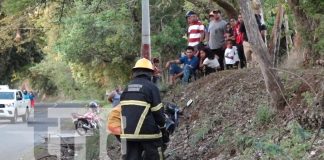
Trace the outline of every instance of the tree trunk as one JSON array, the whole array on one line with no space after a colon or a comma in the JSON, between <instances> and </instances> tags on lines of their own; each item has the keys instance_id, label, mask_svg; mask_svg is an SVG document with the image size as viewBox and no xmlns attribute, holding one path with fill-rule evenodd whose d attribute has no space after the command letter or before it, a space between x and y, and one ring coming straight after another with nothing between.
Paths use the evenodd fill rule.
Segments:
<instances>
[{"instance_id":1,"label":"tree trunk","mask_svg":"<svg viewBox=\"0 0 324 160\"><path fill-rule=\"evenodd\" d=\"M279 57L279 51L281 35L281 28L283 20L284 10L284 9L282 5L283 4L279 4L277 13L274 25L272 31L271 42L269 47L271 58L272 56L273 67L277 66L277 62Z\"/></svg>"},{"instance_id":2,"label":"tree trunk","mask_svg":"<svg viewBox=\"0 0 324 160\"><path fill-rule=\"evenodd\" d=\"M309 64L310 59L311 55L314 51L313 44L314 40L313 37L314 31L317 25L313 25L313 19L307 16L307 15L300 5L300 0L288 0L288 4L292 10L296 23L297 32L299 32L302 37L302 45L300 46L296 46L295 44L295 48L298 48L298 50L304 50L304 65Z\"/></svg>"},{"instance_id":3,"label":"tree trunk","mask_svg":"<svg viewBox=\"0 0 324 160\"><path fill-rule=\"evenodd\" d=\"M263 75L266 87L267 90L271 97L271 105L277 109L278 110L283 110L285 107L284 92L285 94L284 88L276 71L271 69L272 66L270 61L268 57L269 52L264 42L263 41L260 33L258 27L254 14L251 8L251 5L250 0L241 0L239 1L241 8L242 14L248 37L249 41L249 42L252 46L253 50L261 69L261 71Z\"/></svg>"},{"instance_id":4,"label":"tree trunk","mask_svg":"<svg viewBox=\"0 0 324 160\"><path fill-rule=\"evenodd\" d=\"M284 22L285 26L285 30L286 44L287 55L289 58L290 54L290 48L293 43L292 42L291 35L290 37L289 30L289 25L288 16L285 12L284 18L285 24Z\"/></svg>"}]
</instances>

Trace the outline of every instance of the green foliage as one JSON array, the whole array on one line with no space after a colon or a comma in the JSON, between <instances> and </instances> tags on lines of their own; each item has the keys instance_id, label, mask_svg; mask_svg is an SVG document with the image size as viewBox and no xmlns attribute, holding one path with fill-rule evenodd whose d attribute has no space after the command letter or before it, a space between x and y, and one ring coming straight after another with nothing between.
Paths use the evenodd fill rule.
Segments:
<instances>
[{"instance_id":1,"label":"green foliage","mask_svg":"<svg viewBox=\"0 0 324 160\"><path fill-rule=\"evenodd\" d=\"M44 61L36 66L30 68L32 75L30 78L32 79L32 84L35 88L39 88L42 93L45 93L49 95L54 95L58 93L58 91L68 91L66 95L74 95L70 92L73 91L76 87L73 80L73 79L69 73L69 69L67 64L56 57L50 56L49 54ZM60 86L60 88L57 87Z\"/></svg>"},{"instance_id":2,"label":"green foliage","mask_svg":"<svg viewBox=\"0 0 324 160\"><path fill-rule=\"evenodd\" d=\"M43 32L36 30L38 31L24 30L20 30L21 34L21 41L15 43L14 39L16 34L16 30L13 30L12 26L31 27L33 27L33 25L27 22L23 24L14 21L16 17L6 17L0 20L0 26L0 44L1 42L0 49L0 83L5 84L14 83L18 80L25 78L26 77L19 77L17 76L19 72L25 72L28 67L40 62L43 58L43 52L41 49L42 45L39 45L40 40L37 37ZM27 20L27 17L23 16L19 20Z\"/></svg>"},{"instance_id":3,"label":"green foliage","mask_svg":"<svg viewBox=\"0 0 324 160\"><path fill-rule=\"evenodd\" d=\"M301 4L304 10L310 15L315 17L319 17L322 16L323 12L322 8L324 5L324 1L320 0L316 0L310 1L303 0L302 2L301 0Z\"/></svg>"},{"instance_id":4,"label":"green foliage","mask_svg":"<svg viewBox=\"0 0 324 160\"><path fill-rule=\"evenodd\" d=\"M47 93L54 93L79 97L77 93L100 96L106 88L110 88L116 84L126 83L129 79L130 69L135 59L139 56L141 32L141 5L140 1L129 1L125 0L117 1L110 0L106 1L99 0L83 1L79 0L59 1L37 0L3 0L0 7L5 13L6 17L0 20L0 83L16 82L25 78L19 72L31 72L31 78L37 87ZM202 20L209 9L217 7L216 3L210 4L209 8L202 7L185 0L151 0L151 19L152 53L154 57L162 57L162 63L171 57L175 57L186 45L186 41L183 37L186 32L185 11L194 10L199 13ZM314 33L304 34L315 41L309 41L315 48L315 53L324 53L324 31L323 17L321 12L323 4L321 0L301 1L300 5L314 23L315 27ZM271 31L276 11L274 9L278 3L285 3L285 1L264 0L265 19ZM19 43L14 43L15 30L18 26L28 28L39 28L34 30L22 30L23 41ZM260 121L266 121L268 114L260 113ZM292 17L291 10L285 4L289 17ZM208 6L208 0L199 1L204 6ZM44 58L44 52L47 58L38 66L34 66ZM237 7L237 1L231 0L232 5ZM61 60L49 60L56 57ZM293 32L296 28L290 28Z\"/></svg>"},{"instance_id":5,"label":"green foliage","mask_svg":"<svg viewBox=\"0 0 324 160\"><path fill-rule=\"evenodd\" d=\"M315 35L317 43L315 45L315 50L322 56L324 56L324 37L323 39L324 35L324 19L323 15L318 19L320 19L319 26L316 30L315 33Z\"/></svg>"},{"instance_id":6,"label":"green foliage","mask_svg":"<svg viewBox=\"0 0 324 160\"><path fill-rule=\"evenodd\" d=\"M212 117L206 115L206 117L211 117L209 118L204 120L201 124L197 125L193 128L193 132L194 134L190 137L189 141L192 146L194 146L200 141L205 139L205 135L207 135L215 126L215 122L217 121L221 121L222 118L220 117ZM228 133L229 130L223 131L227 133Z\"/></svg>"},{"instance_id":7,"label":"green foliage","mask_svg":"<svg viewBox=\"0 0 324 160\"><path fill-rule=\"evenodd\" d=\"M100 0L82 1L78 0L64 1L22 0L18 1L4 0L1 5L1 9L4 10L7 17L1 19L1 28L0 38L3 45L0 46L0 57L1 83L6 83L30 78L35 90L38 90L49 95L58 95L62 97L79 98L88 96L88 98L95 97L102 97L105 90L117 84L124 84L129 80L131 69L135 59L139 56L141 37L140 19L141 15L141 3L134 1L130 2L126 0L118 1L104 1ZM183 0L154 0L150 2L151 6L151 17L152 52L154 56L165 57L170 57L180 52L186 46L186 40L182 38L185 32L186 23L184 17L185 11L181 9L186 1ZM22 31L23 41L18 44L13 41L15 34L15 27L34 28L36 30L30 30ZM39 64L35 64L40 62L43 57L43 52L47 53L44 60ZM18 77L22 71L26 72L25 76ZM8 59L13 60L7 63ZM12 16L14 13L17 17ZM11 64L17 65L12 67ZM8 54L14 52L14 54Z\"/></svg>"},{"instance_id":8,"label":"green foliage","mask_svg":"<svg viewBox=\"0 0 324 160\"><path fill-rule=\"evenodd\" d=\"M69 16L63 19L64 29L56 44L56 48L57 52L62 54L68 60L72 62L85 63L93 61L102 61L108 63L112 62L113 63L122 61L129 56L135 58L136 54L139 50L140 45L139 36L134 34L138 31L132 25L129 13L128 12L126 6L122 5L117 8L112 8L105 6L101 7L104 9L96 14L92 13L97 4L93 2L91 6L81 1L75 1L75 7L71 9Z\"/></svg>"},{"instance_id":9,"label":"green foliage","mask_svg":"<svg viewBox=\"0 0 324 160\"><path fill-rule=\"evenodd\" d=\"M311 135L308 131L304 130L297 122L294 121L290 123L289 122L288 129L290 129L290 133L291 137L284 140L282 143L283 148L285 148L285 152L289 153L290 156L294 159L302 159L309 148L311 143L310 141Z\"/></svg>"},{"instance_id":10,"label":"green foliage","mask_svg":"<svg viewBox=\"0 0 324 160\"><path fill-rule=\"evenodd\" d=\"M243 151L247 148L251 147L255 142L254 143L255 139L254 137L242 134L237 134L239 135L235 135L236 146L239 150Z\"/></svg>"},{"instance_id":11,"label":"green foliage","mask_svg":"<svg viewBox=\"0 0 324 160\"><path fill-rule=\"evenodd\" d=\"M185 32L185 28L181 27L184 26L182 22L177 19L176 20L172 20L169 25L164 27L160 33L155 35L152 37L153 45L153 53L158 53L161 55L170 57L178 54L184 49L186 45L186 41L183 37Z\"/></svg>"},{"instance_id":12,"label":"green foliage","mask_svg":"<svg viewBox=\"0 0 324 160\"><path fill-rule=\"evenodd\" d=\"M4 9L5 13L9 14L8 15L12 14L16 14L22 11L28 7L33 5L38 1L36 0L14 0L16 1L10 0L3 0L2 5Z\"/></svg>"},{"instance_id":13,"label":"green foliage","mask_svg":"<svg viewBox=\"0 0 324 160\"><path fill-rule=\"evenodd\" d=\"M323 11L322 9L324 5L324 1L320 0L316 0L310 1L303 0L299 1L298 8L301 8L305 14L307 18L307 22L296 22L296 17L292 14L293 10L285 1L281 0L277 1L278 0L264 0L264 15L266 23L270 32L272 31L272 29L277 11L278 4L284 4L285 11L288 16L290 27L289 29L291 37L296 29L300 32L302 37L304 41L304 46L310 49L312 53L311 53L313 57L318 57L318 55L324 55L324 31L324 24ZM292 25L295 23L300 23L302 24ZM299 26L304 26L299 28L295 28Z\"/></svg>"},{"instance_id":14,"label":"green foliage","mask_svg":"<svg viewBox=\"0 0 324 160\"><path fill-rule=\"evenodd\" d=\"M296 82L294 82L291 86L291 92L293 93L297 92L302 83L303 82L298 81Z\"/></svg>"},{"instance_id":15,"label":"green foliage","mask_svg":"<svg viewBox=\"0 0 324 160\"><path fill-rule=\"evenodd\" d=\"M184 17L185 11L179 9L183 8L184 2L183 0L171 0L167 3L165 2L163 3L159 1L153 2L157 7L157 10L152 10L151 16L156 18L151 19L152 27L151 27L153 32L152 35L152 53L156 56L160 55L163 57L172 57L180 52L185 47L187 42L183 37L186 32L186 22Z\"/></svg>"},{"instance_id":16,"label":"green foliage","mask_svg":"<svg viewBox=\"0 0 324 160\"><path fill-rule=\"evenodd\" d=\"M318 56L318 54L324 55L324 46L323 48L324 40L324 34L323 32L324 28L324 24L323 11L322 9L324 5L324 1L320 0L307 1L305 0L300 2L300 6L306 14L309 22L311 22L311 26L307 26L305 27L312 29L310 30L302 31L308 33L302 34L303 39L306 41L307 45L312 46L310 47L315 49L311 51L315 52L311 54L315 56Z\"/></svg>"},{"instance_id":17,"label":"green foliage","mask_svg":"<svg viewBox=\"0 0 324 160\"><path fill-rule=\"evenodd\" d=\"M46 9L51 11L44 13L37 22L39 26L55 28L46 33L48 37L48 44L47 51L53 56L47 55L51 57L57 57L57 52L61 60L52 63L48 60L31 71L43 75L49 76L51 80L58 88L58 92L62 92L66 95L73 97L77 97L76 92L93 95L93 93L100 95L106 88L110 88L116 84L124 84L129 79L130 69L134 62L135 57L139 55L140 45L140 24L138 21L140 4L135 2L127 3L124 0L119 3L111 2L106 3L99 0L96 0L91 3L81 1L77 1L72 5L67 6L69 9L63 15L60 29L48 23L44 18L51 19L55 22L59 18L56 12L60 12L60 4L53 3ZM152 1L153 6L152 16L157 17L165 13L163 26L160 26L161 22L159 18L152 18L153 52L156 56L178 52L186 43L182 38L181 26L185 26L184 21L180 22L176 19L171 23L173 27L169 27L170 21L166 20L174 15L183 1L174 1L173 6L166 2ZM68 71L60 79L53 75L59 75L62 70ZM43 66L46 64L51 64L56 65L53 63L60 63L59 66L53 67ZM65 81L71 82L66 84L60 83ZM55 33L59 35L55 41ZM47 16L45 13L53 13ZM47 73L57 73L50 75ZM94 89L91 92L90 88ZM182 14L181 12L176 14Z\"/></svg>"},{"instance_id":18,"label":"green foliage","mask_svg":"<svg viewBox=\"0 0 324 160\"><path fill-rule=\"evenodd\" d=\"M211 127L206 121L205 123L201 124L203 125L198 128L195 128L193 133L195 133L190 140L190 144L193 146L197 145L198 142L204 139L206 134L207 134Z\"/></svg>"},{"instance_id":19,"label":"green foliage","mask_svg":"<svg viewBox=\"0 0 324 160\"><path fill-rule=\"evenodd\" d=\"M48 77L43 75L38 75L40 74L33 76L30 77L32 81L31 85L35 88L40 89L41 93L44 93L48 95L56 95L57 93L58 88L57 87L53 81Z\"/></svg>"},{"instance_id":20,"label":"green foliage","mask_svg":"<svg viewBox=\"0 0 324 160\"><path fill-rule=\"evenodd\" d=\"M197 143L205 138L205 136L208 132L209 131L209 127L204 124L205 125L200 128L194 131L195 134L194 135L190 140L190 144L193 146L197 145Z\"/></svg>"},{"instance_id":21,"label":"green foliage","mask_svg":"<svg viewBox=\"0 0 324 160\"><path fill-rule=\"evenodd\" d=\"M255 119L256 123L260 125L266 125L270 123L274 114L274 111L271 109L272 108L265 105L259 105L259 107L258 107Z\"/></svg>"},{"instance_id":22,"label":"green foliage","mask_svg":"<svg viewBox=\"0 0 324 160\"><path fill-rule=\"evenodd\" d=\"M303 100L309 108L310 107L311 107L313 103L314 99L314 96L311 92L307 91L302 93L303 99Z\"/></svg>"},{"instance_id":23,"label":"green foliage","mask_svg":"<svg viewBox=\"0 0 324 160\"><path fill-rule=\"evenodd\" d=\"M271 159L279 159L277 158L281 159L278 157L284 157L283 150L280 146L271 142L266 141L264 140L260 140L255 143L255 148L256 148L266 153L265 155Z\"/></svg>"},{"instance_id":24,"label":"green foliage","mask_svg":"<svg viewBox=\"0 0 324 160\"><path fill-rule=\"evenodd\" d=\"M56 25L60 15L60 3L52 3L41 12L41 16L36 21L39 27L51 28L46 33L45 39L48 45L44 49L48 54L46 60L35 67L31 68L33 75L34 86L41 89L45 93L53 93L53 91L44 91L47 87L36 84L42 84L46 85L46 83L42 83L43 79L36 79L39 77L47 77L57 89L55 93L66 98L75 98L79 99L88 98L103 98L106 88L111 88L116 84L124 84L129 78L131 65L133 60L136 55L135 52L141 46L134 44L140 41L133 39L137 36L129 34L131 23L130 19L120 20L126 17L130 17L127 13L125 6L121 8L109 6L103 3L97 7L100 1L94 1L90 4L80 1L76 1L74 5L69 5L65 7L70 8L62 19L61 28ZM49 18L53 21L48 21ZM132 46L138 46L137 48Z\"/></svg>"},{"instance_id":25,"label":"green foliage","mask_svg":"<svg viewBox=\"0 0 324 160\"><path fill-rule=\"evenodd\" d=\"M281 159L285 160L298 159L305 159L305 156L310 146L311 142L311 134L307 131L302 128L296 121L291 121L285 129L284 135L282 135L282 132L277 129L269 129L265 135L251 136L243 134L236 134L235 139L235 143L242 153L240 158L247 159L251 159L247 157L257 157L263 159ZM275 139L278 138L277 135L283 139L279 142L276 142Z\"/></svg>"},{"instance_id":26,"label":"green foliage","mask_svg":"<svg viewBox=\"0 0 324 160\"><path fill-rule=\"evenodd\" d=\"M46 93L48 95L58 95L63 98L70 99L102 99L105 92L106 87L102 87L107 80L105 78L106 76L102 73L103 68L97 68L86 65L87 66L80 66L76 64L69 63L65 61L58 57L52 55L48 55L45 60L41 63L34 67L30 68L32 74L31 79L35 88L39 88L42 93Z\"/></svg>"}]
</instances>

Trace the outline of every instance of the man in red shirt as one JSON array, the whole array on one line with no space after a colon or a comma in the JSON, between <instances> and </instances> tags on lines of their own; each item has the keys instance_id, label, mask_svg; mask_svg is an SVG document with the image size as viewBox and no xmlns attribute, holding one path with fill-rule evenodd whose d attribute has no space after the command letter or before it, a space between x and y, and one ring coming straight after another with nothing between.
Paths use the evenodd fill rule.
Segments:
<instances>
[{"instance_id":1,"label":"man in red shirt","mask_svg":"<svg viewBox=\"0 0 324 160\"><path fill-rule=\"evenodd\" d=\"M205 28L203 24L198 20L198 17L196 13L192 11L188 11L190 12L187 12L186 17L189 25L188 30L188 46L191 46L195 48L195 51L197 51L198 47L199 44L202 43L205 37Z\"/></svg>"}]
</instances>

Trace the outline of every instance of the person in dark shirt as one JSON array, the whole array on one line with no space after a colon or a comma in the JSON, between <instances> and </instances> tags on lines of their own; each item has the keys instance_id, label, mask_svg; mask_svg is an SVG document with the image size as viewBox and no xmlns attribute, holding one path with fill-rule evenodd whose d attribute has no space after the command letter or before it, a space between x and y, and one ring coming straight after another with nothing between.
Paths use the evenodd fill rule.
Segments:
<instances>
[{"instance_id":1,"label":"person in dark shirt","mask_svg":"<svg viewBox=\"0 0 324 160\"><path fill-rule=\"evenodd\" d=\"M143 58L138 60L132 70L133 74L133 78L125 88L120 98L121 114L121 132L120 136L122 144L122 148L123 160L156 160L163 159L162 151L163 143L167 143L169 140L168 133L165 127L165 116L159 90L155 84L151 81L154 70L152 63L147 59Z\"/></svg>"}]
</instances>

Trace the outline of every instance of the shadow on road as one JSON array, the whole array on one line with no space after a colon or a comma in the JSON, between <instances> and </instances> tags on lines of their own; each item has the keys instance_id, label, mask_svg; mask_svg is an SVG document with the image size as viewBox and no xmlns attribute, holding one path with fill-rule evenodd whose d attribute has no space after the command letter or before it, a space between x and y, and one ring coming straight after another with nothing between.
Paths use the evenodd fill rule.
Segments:
<instances>
[{"instance_id":1,"label":"shadow on road","mask_svg":"<svg viewBox=\"0 0 324 160\"><path fill-rule=\"evenodd\" d=\"M0 125L8 125L8 124L12 125L23 124L27 122L24 122L20 121L15 123L15 124L10 122L10 120L1 120L0 123Z\"/></svg>"}]
</instances>

